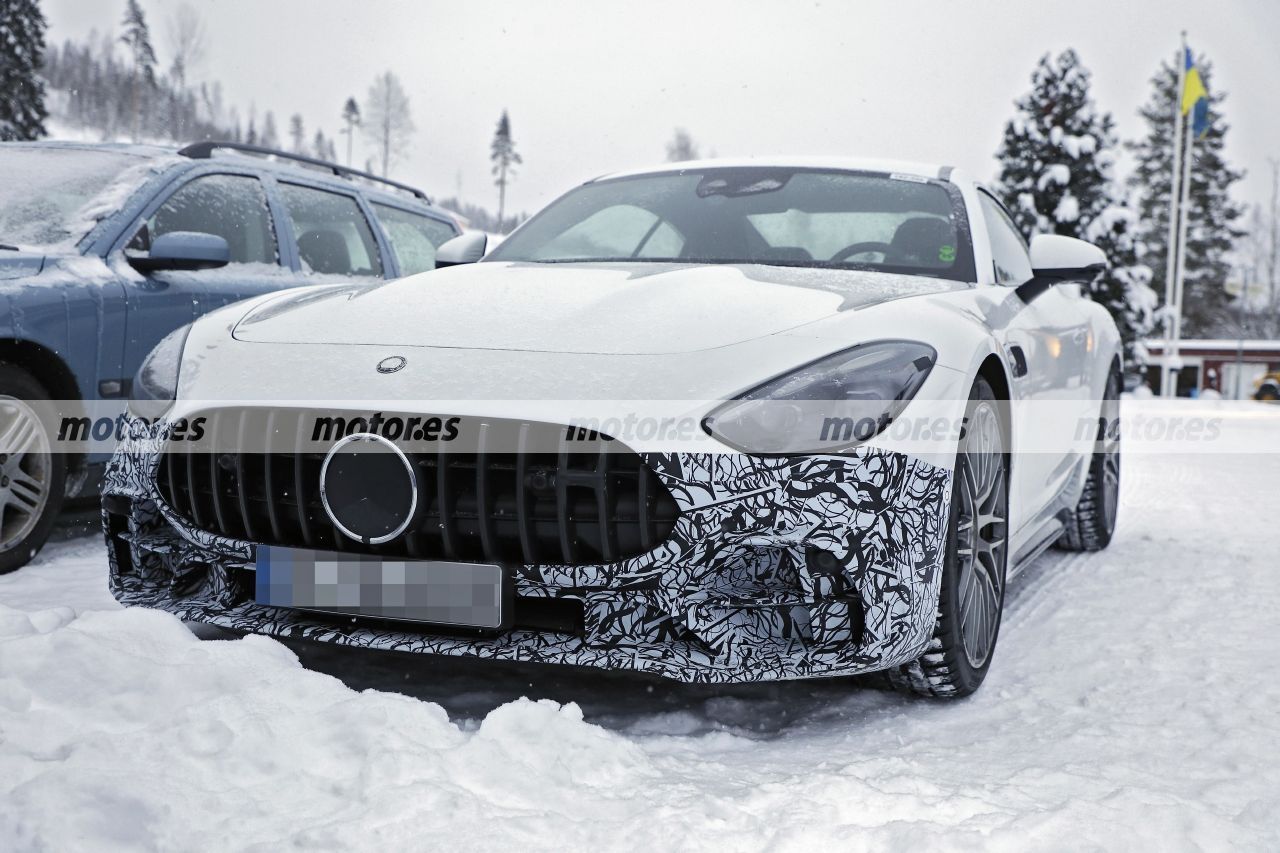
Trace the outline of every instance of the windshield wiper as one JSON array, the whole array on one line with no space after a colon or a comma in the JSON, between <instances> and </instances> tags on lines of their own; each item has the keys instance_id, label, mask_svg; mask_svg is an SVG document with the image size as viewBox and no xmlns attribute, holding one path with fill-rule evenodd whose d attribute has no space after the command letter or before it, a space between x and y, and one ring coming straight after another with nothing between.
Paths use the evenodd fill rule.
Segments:
<instances>
[{"instance_id":1,"label":"windshield wiper","mask_svg":"<svg viewBox=\"0 0 1280 853\"><path fill-rule=\"evenodd\" d=\"M0 250L15 251L20 251L19 247L3 243L0 243Z\"/></svg>"}]
</instances>

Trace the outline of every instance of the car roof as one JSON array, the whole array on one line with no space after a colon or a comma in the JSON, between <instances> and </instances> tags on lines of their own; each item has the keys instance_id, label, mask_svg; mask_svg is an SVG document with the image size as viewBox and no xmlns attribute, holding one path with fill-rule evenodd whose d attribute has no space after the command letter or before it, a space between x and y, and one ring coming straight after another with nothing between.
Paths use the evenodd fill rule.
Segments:
<instances>
[{"instance_id":1,"label":"car roof","mask_svg":"<svg viewBox=\"0 0 1280 853\"><path fill-rule=\"evenodd\" d=\"M211 156L184 158L193 166L205 163L224 162L235 162L278 175L303 178L311 182L346 188L358 187L361 194L373 201L384 202L397 206L421 209L426 208L437 214L448 217L448 213L424 197L416 196L406 189L401 190L353 175L339 175L318 165L308 165L303 161L289 159L290 155L282 150L276 156L263 156L219 148ZM180 154L180 148L139 143L39 140L0 143L7 147L41 148L66 150L107 151L145 158L175 157Z\"/></svg>"},{"instance_id":2,"label":"car roof","mask_svg":"<svg viewBox=\"0 0 1280 853\"><path fill-rule=\"evenodd\" d=\"M917 177L947 179L953 170L950 166L901 160L866 158L819 156L762 156L743 158L714 158L662 164L646 168L618 171L599 176L594 181L687 170L693 171L714 168L730 168L734 167L824 169L847 171L859 171L909 175Z\"/></svg>"}]
</instances>

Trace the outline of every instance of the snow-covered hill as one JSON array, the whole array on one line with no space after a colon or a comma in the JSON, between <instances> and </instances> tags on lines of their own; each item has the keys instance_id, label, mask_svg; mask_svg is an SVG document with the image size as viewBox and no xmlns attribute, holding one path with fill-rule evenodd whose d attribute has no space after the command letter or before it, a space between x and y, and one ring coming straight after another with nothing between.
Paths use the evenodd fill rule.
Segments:
<instances>
[{"instance_id":1,"label":"snow-covered hill","mask_svg":"<svg viewBox=\"0 0 1280 853\"><path fill-rule=\"evenodd\" d=\"M203 643L167 614L118 608L105 590L105 561L95 536L51 545L37 562L0 583L0 849L544 849L1164 849L1280 848L1279 681L1269 671L1280 615L1276 549L1280 482L1280 408L1231 409L1203 402L1182 404L1186 413L1226 417L1241 453L1130 454L1125 465L1121 528L1111 549L1097 556L1050 553L1012 584L994 670L983 689L969 701L945 705L898 697L842 680L743 687L693 687L593 672L382 656L312 655L309 661L347 681L301 667L292 650L265 638ZM1160 401L1127 401L1128 412L1155 410Z\"/></svg>"}]
</instances>

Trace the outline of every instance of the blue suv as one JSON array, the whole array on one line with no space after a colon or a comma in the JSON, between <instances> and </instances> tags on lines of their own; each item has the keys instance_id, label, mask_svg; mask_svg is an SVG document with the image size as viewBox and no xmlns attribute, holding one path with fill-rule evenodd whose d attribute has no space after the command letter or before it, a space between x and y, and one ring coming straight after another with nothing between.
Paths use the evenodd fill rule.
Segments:
<instances>
[{"instance_id":1,"label":"blue suv","mask_svg":"<svg viewBox=\"0 0 1280 853\"><path fill-rule=\"evenodd\" d=\"M96 490L107 452L59 452L41 421L41 408L62 400L59 412L127 398L135 372L151 349L171 331L220 306L270 291L337 280L392 278L434 269L436 248L461 232L455 220L417 189L326 162L249 145L203 142L176 151L148 145L0 142L0 574L26 564L42 546L65 499Z\"/></svg>"}]
</instances>

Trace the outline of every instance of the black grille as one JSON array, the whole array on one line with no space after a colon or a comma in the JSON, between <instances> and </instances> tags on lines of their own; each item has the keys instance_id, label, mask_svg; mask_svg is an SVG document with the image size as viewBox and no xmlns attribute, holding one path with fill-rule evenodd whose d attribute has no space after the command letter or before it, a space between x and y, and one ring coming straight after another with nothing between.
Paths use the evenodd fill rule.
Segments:
<instances>
[{"instance_id":1,"label":"black grille","mask_svg":"<svg viewBox=\"0 0 1280 853\"><path fill-rule=\"evenodd\" d=\"M369 414L241 408L205 411L205 438L214 450L188 450L189 442L172 442L166 449L157 474L159 490L172 509L198 528L237 539L280 546L369 553L414 558L526 564L582 565L614 562L645 553L667 539L679 514L673 497L640 456L621 443L603 436L595 441L567 441L567 428L546 423L490 420L467 423L455 441L440 443L437 452L409 452L419 485L418 512L406 533L382 545L365 545L347 538L332 524L320 501L319 484L325 449L316 446L314 452L272 451L276 446L303 447L311 439L316 417L365 416ZM265 435L267 452L225 451Z\"/></svg>"}]
</instances>

